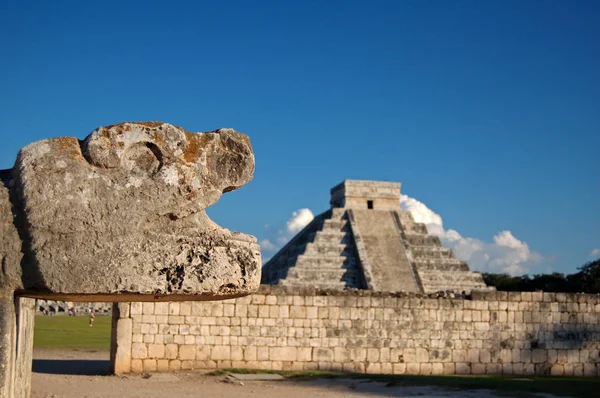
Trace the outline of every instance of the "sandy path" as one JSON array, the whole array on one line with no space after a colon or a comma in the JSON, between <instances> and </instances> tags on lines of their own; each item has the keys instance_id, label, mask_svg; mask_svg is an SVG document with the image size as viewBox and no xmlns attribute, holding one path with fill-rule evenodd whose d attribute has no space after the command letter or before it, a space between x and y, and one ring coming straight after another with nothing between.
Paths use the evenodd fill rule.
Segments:
<instances>
[{"instance_id":1,"label":"sandy path","mask_svg":"<svg viewBox=\"0 0 600 398\"><path fill-rule=\"evenodd\" d=\"M245 381L241 383L224 383L224 377L208 376L199 371L164 374L157 373L150 376L131 376L121 377L105 375L108 370L108 351L36 350L34 354L34 372L32 378L32 398L98 398L102 397L145 398L163 398L167 397L196 398L301 398L316 397L339 398L345 397L368 398L397 397L419 397L424 398L445 397L490 398L498 396L487 390L466 391L448 390L433 387L386 387L384 383L346 379L313 380L305 382L283 381Z\"/></svg>"}]
</instances>

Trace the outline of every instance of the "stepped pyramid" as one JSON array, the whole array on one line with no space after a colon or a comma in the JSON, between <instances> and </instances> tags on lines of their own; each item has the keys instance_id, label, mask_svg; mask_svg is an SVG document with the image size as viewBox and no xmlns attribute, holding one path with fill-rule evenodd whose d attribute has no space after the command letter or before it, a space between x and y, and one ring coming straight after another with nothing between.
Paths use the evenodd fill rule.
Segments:
<instances>
[{"instance_id":1,"label":"stepped pyramid","mask_svg":"<svg viewBox=\"0 0 600 398\"><path fill-rule=\"evenodd\" d=\"M262 283L295 286L306 286L330 289L357 288L378 291L434 292L450 290L469 293L474 290L492 290L483 281L481 274L470 271L467 263L457 260L450 249L443 247L438 237L429 235L424 224L416 223L410 213L400 209L400 183L352 180L345 181L331 189L331 208L317 217L291 240L272 258L263 266Z\"/></svg>"}]
</instances>

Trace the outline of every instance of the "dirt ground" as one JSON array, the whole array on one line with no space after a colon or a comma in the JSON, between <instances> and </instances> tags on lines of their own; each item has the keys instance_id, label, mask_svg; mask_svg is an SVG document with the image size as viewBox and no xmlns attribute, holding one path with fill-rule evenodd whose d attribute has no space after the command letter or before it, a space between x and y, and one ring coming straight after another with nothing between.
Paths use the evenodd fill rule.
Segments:
<instances>
[{"instance_id":1,"label":"dirt ground","mask_svg":"<svg viewBox=\"0 0 600 398\"><path fill-rule=\"evenodd\" d=\"M295 398L318 397L337 398L346 397L359 398L406 397L419 397L423 398L444 397L490 398L499 396L488 390L447 390L435 387L388 387L383 383L352 379L327 379L307 381L260 381L226 382L224 376L208 376L199 371L156 374L143 376L132 376L120 377L107 375L109 363L109 355L107 351L84 350L34 350L34 356L32 382L32 398L97 398L104 397L141 398L190 397L217 398L223 397L248 398ZM539 397L552 397L540 394Z\"/></svg>"}]
</instances>

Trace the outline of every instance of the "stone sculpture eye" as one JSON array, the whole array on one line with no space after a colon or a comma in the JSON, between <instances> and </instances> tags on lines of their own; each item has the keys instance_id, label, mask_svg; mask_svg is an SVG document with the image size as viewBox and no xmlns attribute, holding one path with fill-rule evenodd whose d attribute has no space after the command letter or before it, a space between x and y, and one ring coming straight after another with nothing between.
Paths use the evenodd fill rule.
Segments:
<instances>
[{"instance_id":1,"label":"stone sculpture eye","mask_svg":"<svg viewBox=\"0 0 600 398\"><path fill-rule=\"evenodd\" d=\"M130 146L126 151L123 157L123 167L128 171L135 175L152 175L158 172L163 167L163 156L161 151L155 144L148 142L139 142Z\"/></svg>"}]
</instances>

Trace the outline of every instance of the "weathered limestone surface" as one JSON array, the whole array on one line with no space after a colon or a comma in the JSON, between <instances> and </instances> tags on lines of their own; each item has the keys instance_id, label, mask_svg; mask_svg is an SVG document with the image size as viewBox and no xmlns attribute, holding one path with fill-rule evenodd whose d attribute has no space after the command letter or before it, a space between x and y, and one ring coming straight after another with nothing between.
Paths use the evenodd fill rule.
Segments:
<instances>
[{"instance_id":1,"label":"weathered limestone surface","mask_svg":"<svg viewBox=\"0 0 600 398\"><path fill-rule=\"evenodd\" d=\"M16 318L14 302L12 293L3 289L0 292L0 397L12 397L14 378L12 373L16 370L10 364L14 363L15 355L16 331Z\"/></svg>"},{"instance_id":2,"label":"weathered limestone surface","mask_svg":"<svg viewBox=\"0 0 600 398\"><path fill-rule=\"evenodd\" d=\"M30 298L21 297L16 299L16 310L17 320L15 360L17 364L14 370L14 387L15 395L21 397L28 397L30 393L31 381L31 368L33 352L34 316L35 300Z\"/></svg>"},{"instance_id":3,"label":"weathered limestone surface","mask_svg":"<svg viewBox=\"0 0 600 398\"><path fill-rule=\"evenodd\" d=\"M247 136L230 129L194 134L165 123L127 123L97 129L82 142L72 137L49 139L30 144L20 152L13 173L16 202L26 219L27 227L23 234L28 237L26 257L29 261L23 268L24 289L68 295L111 295L127 293L153 295L207 295L211 297L247 294L257 288L260 276L260 260L255 238L220 228L207 217L204 209L218 201L221 194L241 187L251 179L254 171L254 156Z\"/></svg>"},{"instance_id":4,"label":"weathered limestone surface","mask_svg":"<svg viewBox=\"0 0 600 398\"><path fill-rule=\"evenodd\" d=\"M21 150L13 169L0 171L0 371L0 397L27 397L29 393L34 304L28 297L76 301L114 301L209 300L247 295L258 288L260 280L260 252L255 238L221 228L207 217L205 209L218 201L222 194L239 188L251 180L254 170L254 157L248 137L231 129L222 129L205 133L191 133L170 124L159 122L121 123L99 128L82 141L69 137L48 139L30 144ZM121 322L117 330L127 331L127 322Z\"/></svg>"},{"instance_id":5,"label":"weathered limestone surface","mask_svg":"<svg viewBox=\"0 0 600 398\"><path fill-rule=\"evenodd\" d=\"M0 265L1 269L0 276L0 286L14 289L22 287L22 280L21 262L22 258L21 245L21 240L15 224L18 220L18 215L14 214L14 210L11 202L10 193L10 187L12 184L11 172L7 170L0 170Z\"/></svg>"},{"instance_id":6,"label":"weathered limestone surface","mask_svg":"<svg viewBox=\"0 0 600 398\"><path fill-rule=\"evenodd\" d=\"M22 287L21 278L21 242L13 220L13 215L8 184L10 183L9 173L5 171L0 171L0 397L13 397L16 369L9 365L15 362L16 356L16 338L17 318L15 304L14 290Z\"/></svg>"}]
</instances>

